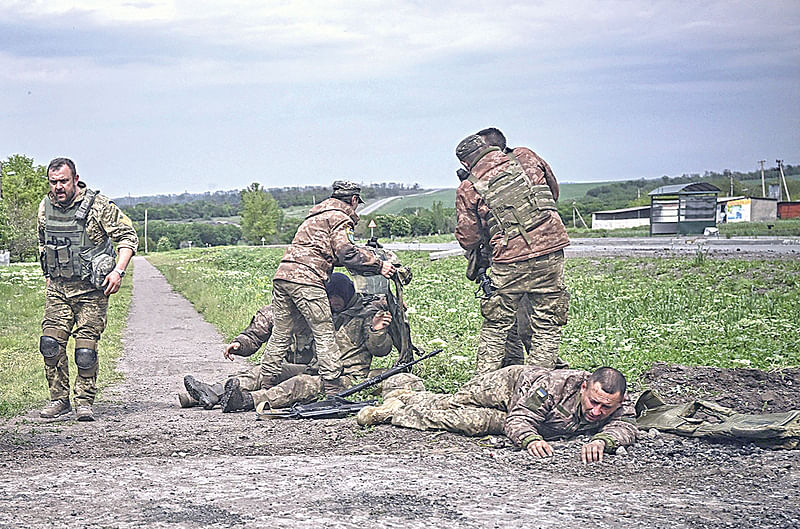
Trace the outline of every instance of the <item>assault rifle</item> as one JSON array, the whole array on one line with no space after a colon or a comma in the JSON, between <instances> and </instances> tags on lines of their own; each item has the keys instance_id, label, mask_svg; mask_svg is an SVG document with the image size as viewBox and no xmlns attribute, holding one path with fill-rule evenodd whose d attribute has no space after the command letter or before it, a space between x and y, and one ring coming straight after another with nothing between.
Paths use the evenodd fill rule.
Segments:
<instances>
[{"instance_id":1,"label":"assault rifle","mask_svg":"<svg viewBox=\"0 0 800 529\"><path fill-rule=\"evenodd\" d=\"M329 398L308 404L295 404L291 408L277 409L268 409L257 410L257 420L273 418L308 419L341 418L356 413L364 407L377 404L377 400L357 401L350 401L346 398L362 390L373 386L394 375L405 371L412 366L436 355L443 349L437 349L416 359L393 367L380 374L366 380Z\"/></svg>"}]
</instances>

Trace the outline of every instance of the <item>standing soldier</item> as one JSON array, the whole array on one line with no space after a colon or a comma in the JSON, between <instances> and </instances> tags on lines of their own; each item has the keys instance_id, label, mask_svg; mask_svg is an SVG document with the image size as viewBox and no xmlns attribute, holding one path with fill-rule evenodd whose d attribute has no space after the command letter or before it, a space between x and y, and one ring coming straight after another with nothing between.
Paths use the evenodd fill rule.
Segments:
<instances>
[{"instance_id":1,"label":"standing soldier","mask_svg":"<svg viewBox=\"0 0 800 529\"><path fill-rule=\"evenodd\" d=\"M381 260L374 254L355 246L354 228L359 218L355 211L359 203L363 203L360 196L361 188L354 182L334 181L331 197L312 207L283 256L273 280L273 297L274 327L261 360L262 390L276 385L284 354L291 345L293 328L302 318L307 323L314 338L319 372L326 395L331 396L341 391L342 363L334 335L334 325L325 286L335 266L346 266L350 271L378 273L388 278L396 271L390 262Z\"/></svg>"},{"instance_id":2,"label":"standing soldier","mask_svg":"<svg viewBox=\"0 0 800 529\"><path fill-rule=\"evenodd\" d=\"M523 147L506 151L504 137L501 145L489 145L481 135L470 135L458 144L455 154L469 173L458 187L456 197L457 226L454 235L465 250L476 252L488 241L491 252L491 278L496 291L481 299L481 310L484 320L480 335L477 356L476 374L480 375L500 368L503 364L506 342L522 297L528 294L531 305L530 321L534 331L528 363L552 369L556 362L562 327L567 321L569 297L564 280L564 249L569 243L566 230L556 210L555 197L558 188L552 189L555 179L548 164L531 150Z\"/></svg>"},{"instance_id":3,"label":"standing soldier","mask_svg":"<svg viewBox=\"0 0 800 529\"><path fill-rule=\"evenodd\" d=\"M47 281L46 302L39 348L44 360L51 401L40 413L40 417L51 418L70 412L68 363L66 347L70 335L75 339L75 360L78 372L74 388L74 401L78 421L93 421L92 407L95 398L98 363L97 344L106 325L108 297L118 291L127 266L138 245L138 238L129 218L107 197L87 188L85 183L80 180L72 159L56 158L48 165L47 176L50 190L39 206L37 224L41 266ZM119 259L116 263L112 241L117 243Z\"/></svg>"}]
</instances>

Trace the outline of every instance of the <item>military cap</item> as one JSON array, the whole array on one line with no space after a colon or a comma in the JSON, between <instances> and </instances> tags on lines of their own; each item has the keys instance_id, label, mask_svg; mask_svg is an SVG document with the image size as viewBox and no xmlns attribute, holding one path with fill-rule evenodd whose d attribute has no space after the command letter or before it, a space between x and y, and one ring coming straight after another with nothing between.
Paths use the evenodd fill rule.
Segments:
<instances>
[{"instance_id":1,"label":"military cap","mask_svg":"<svg viewBox=\"0 0 800 529\"><path fill-rule=\"evenodd\" d=\"M336 198L348 200L351 196L356 195L358 198L359 203L364 203L360 196L361 192L360 186L355 182L338 180L333 183L333 191L330 198Z\"/></svg>"},{"instance_id":2,"label":"military cap","mask_svg":"<svg viewBox=\"0 0 800 529\"><path fill-rule=\"evenodd\" d=\"M482 137L473 133L460 141L456 148L456 155L459 160L469 163L471 158L480 150L486 147L487 145Z\"/></svg>"}]
</instances>

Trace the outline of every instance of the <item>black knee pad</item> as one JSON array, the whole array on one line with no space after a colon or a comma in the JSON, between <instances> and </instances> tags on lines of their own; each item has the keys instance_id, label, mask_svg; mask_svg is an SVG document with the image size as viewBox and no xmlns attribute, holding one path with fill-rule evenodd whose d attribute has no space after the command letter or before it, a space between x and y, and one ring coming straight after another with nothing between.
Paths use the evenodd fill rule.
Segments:
<instances>
[{"instance_id":1,"label":"black knee pad","mask_svg":"<svg viewBox=\"0 0 800 529\"><path fill-rule=\"evenodd\" d=\"M97 371L98 358L96 350L85 348L77 348L75 351L75 361L80 375L86 377L91 377L95 375Z\"/></svg>"},{"instance_id":2,"label":"black knee pad","mask_svg":"<svg viewBox=\"0 0 800 529\"><path fill-rule=\"evenodd\" d=\"M61 346L57 340L50 336L41 336L40 339L39 349L45 360L45 362L51 361L55 361L61 351Z\"/></svg>"}]
</instances>

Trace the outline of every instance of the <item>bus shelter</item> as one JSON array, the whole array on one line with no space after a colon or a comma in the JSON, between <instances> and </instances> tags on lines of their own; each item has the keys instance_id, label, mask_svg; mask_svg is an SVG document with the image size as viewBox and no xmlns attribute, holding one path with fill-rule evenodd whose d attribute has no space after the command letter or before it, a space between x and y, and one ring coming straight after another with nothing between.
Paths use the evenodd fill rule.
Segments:
<instances>
[{"instance_id":1,"label":"bus shelter","mask_svg":"<svg viewBox=\"0 0 800 529\"><path fill-rule=\"evenodd\" d=\"M650 218L650 235L675 234L683 235L688 234L703 234L706 227L716 227L716 216L717 198L721 190L712 184L701 182L695 183L671 185L660 187L648 193L651 199Z\"/></svg>"}]
</instances>

